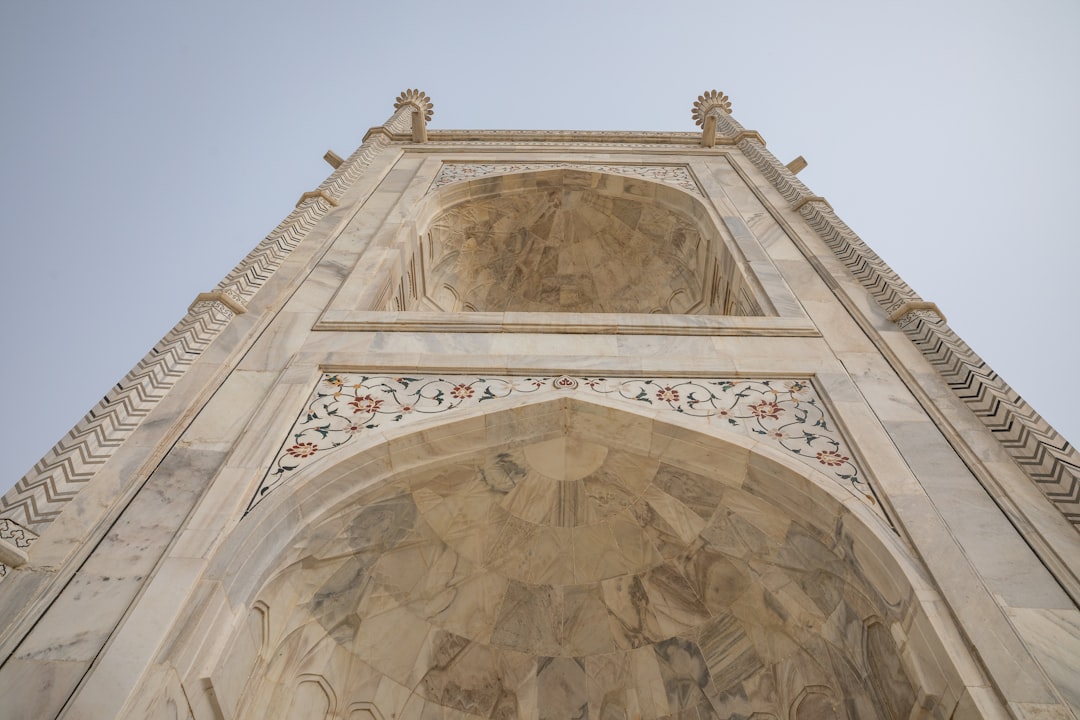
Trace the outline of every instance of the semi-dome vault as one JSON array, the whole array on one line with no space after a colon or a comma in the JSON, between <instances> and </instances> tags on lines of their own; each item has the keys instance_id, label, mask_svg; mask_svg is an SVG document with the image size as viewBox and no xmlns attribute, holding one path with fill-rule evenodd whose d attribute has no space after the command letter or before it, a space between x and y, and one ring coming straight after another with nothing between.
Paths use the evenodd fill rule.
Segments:
<instances>
[{"instance_id":1,"label":"semi-dome vault","mask_svg":"<svg viewBox=\"0 0 1080 720\"><path fill-rule=\"evenodd\" d=\"M761 313L731 253L700 203L681 192L651 181L577 169L524 172L472 182L470 197L442 211L429 223L420 254L423 297L397 297L393 309L431 309L445 311L707 314L757 315ZM694 213L673 206L675 202Z\"/></svg>"},{"instance_id":2,"label":"semi-dome vault","mask_svg":"<svg viewBox=\"0 0 1080 720\"><path fill-rule=\"evenodd\" d=\"M703 92L691 112L699 132L429 130L434 106L425 93L411 88L350 157L325 156L334 169L216 288L199 294L178 326L0 501L0 717L184 720L463 720L474 718L617 720L1080 719L1080 456L955 334L935 305L920 298L796 176L806 161L778 162L759 135L734 121L726 94Z\"/></svg>"},{"instance_id":3,"label":"semi-dome vault","mask_svg":"<svg viewBox=\"0 0 1080 720\"><path fill-rule=\"evenodd\" d=\"M744 440L731 442L572 397L549 398L485 416L486 431L463 419L439 430L460 442L429 442L424 462L381 477L365 461L371 446L288 486L292 502L273 497L223 559L219 571L228 592L252 592L229 576L269 578L241 603L254 609L255 645L245 629L217 673L249 678L237 700L238 718L261 718L291 704L298 718L314 703L320 716L369 702L415 717L661 718L682 717L906 718L918 694L933 694L942 681L925 673L954 673L939 637L908 641L906 629L928 621L915 589L924 586L885 525L863 506L848 507L829 479L789 464ZM292 536L281 515L299 507L308 522ZM392 454L418 440L398 432L389 440ZM320 682L299 696L294 689L314 677Z\"/></svg>"}]
</instances>

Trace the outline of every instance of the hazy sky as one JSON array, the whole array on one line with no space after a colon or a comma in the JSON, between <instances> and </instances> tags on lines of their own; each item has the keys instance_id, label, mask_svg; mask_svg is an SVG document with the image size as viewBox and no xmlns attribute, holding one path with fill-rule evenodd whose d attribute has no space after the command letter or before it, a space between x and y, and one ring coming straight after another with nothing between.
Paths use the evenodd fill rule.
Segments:
<instances>
[{"instance_id":1,"label":"hazy sky","mask_svg":"<svg viewBox=\"0 0 1080 720\"><path fill-rule=\"evenodd\" d=\"M214 285L331 171L321 158L328 147L345 157L392 112L393 98L406 87L423 88L436 102L432 128L692 130L691 103L703 90L715 88L731 95L737 120L762 134L782 162L802 153L810 163L801 177L924 298L939 303L955 330L1069 439L1080 440L1080 417L1069 408L1076 379L1079 245L1072 218L1080 159L1080 42L1080 4L1075 1L844 3L602 2L223 3L41 2L0 7L0 238L2 242L3 412L0 491L14 483L178 321L194 297Z\"/></svg>"}]
</instances>

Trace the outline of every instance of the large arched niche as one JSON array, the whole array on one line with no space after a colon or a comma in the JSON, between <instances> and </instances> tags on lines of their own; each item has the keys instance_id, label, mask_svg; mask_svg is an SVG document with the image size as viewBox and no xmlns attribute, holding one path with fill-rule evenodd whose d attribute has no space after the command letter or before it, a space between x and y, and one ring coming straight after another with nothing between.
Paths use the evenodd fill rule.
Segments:
<instances>
[{"instance_id":1,"label":"large arched niche","mask_svg":"<svg viewBox=\"0 0 1080 720\"><path fill-rule=\"evenodd\" d=\"M472 718L871 718L948 717L963 688L951 653L964 646L931 601L935 594L898 538L873 514L811 470L743 438L718 439L680 425L581 399L563 398L523 404L401 434L305 472L253 511L219 552L210 576L249 617L214 663L213 676L232 686L218 691L238 718L289 717Z\"/></svg>"},{"instance_id":2,"label":"large arched niche","mask_svg":"<svg viewBox=\"0 0 1080 720\"><path fill-rule=\"evenodd\" d=\"M416 215L417 240L402 265L401 278L392 283L380 309L398 311L613 313L634 314L763 315L762 304L747 277L747 268L724 239L702 201L687 192L662 183L579 169L556 169L495 175L458 183L432 192Z\"/></svg>"}]
</instances>

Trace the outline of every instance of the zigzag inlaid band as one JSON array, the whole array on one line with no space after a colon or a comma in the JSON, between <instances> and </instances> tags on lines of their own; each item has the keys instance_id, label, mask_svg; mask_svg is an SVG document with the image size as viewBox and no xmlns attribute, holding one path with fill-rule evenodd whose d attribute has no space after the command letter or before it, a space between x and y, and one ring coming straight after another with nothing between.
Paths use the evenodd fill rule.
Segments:
<instances>
[{"instance_id":1,"label":"zigzag inlaid band","mask_svg":"<svg viewBox=\"0 0 1080 720\"><path fill-rule=\"evenodd\" d=\"M966 404L1046 497L1074 527L1080 530L1080 454L1046 421L1036 412L964 342L949 327L938 313L926 310L914 310L897 319L898 324L938 371L957 396ZM737 143L738 148L801 215L890 316L907 303L920 301L918 295L837 216L826 202L815 195L754 138L744 138ZM718 116L718 132L734 137L744 129L726 113L714 111Z\"/></svg>"},{"instance_id":2,"label":"zigzag inlaid band","mask_svg":"<svg viewBox=\"0 0 1080 720\"><path fill-rule=\"evenodd\" d=\"M60 514L64 507L85 485L225 327L234 314L223 302L205 301L194 304L182 320L107 395L0 500L0 518L8 518L23 527L39 532ZM339 199L390 142L384 135L376 134L363 144L318 187L324 194L306 199L227 275L216 288L242 306L248 302L333 205L323 195ZM406 132L410 125L409 108L399 109L385 126L392 132Z\"/></svg>"}]
</instances>

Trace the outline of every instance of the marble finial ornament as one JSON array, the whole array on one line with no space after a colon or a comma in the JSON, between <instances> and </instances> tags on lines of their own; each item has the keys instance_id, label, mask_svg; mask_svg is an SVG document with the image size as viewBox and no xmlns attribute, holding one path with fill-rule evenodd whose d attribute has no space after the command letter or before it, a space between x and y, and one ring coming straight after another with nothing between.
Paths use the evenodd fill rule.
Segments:
<instances>
[{"instance_id":1,"label":"marble finial ornament","mask_svg":"<svg viewBox=\"0 0 1080 720\"><path fill-rule=\"evenodd\" d=\"M696 125L700 127L704 125L705 119L712 110L716 108L729 115L731 111L731 105L730 98L725 94L715 90L711 90L704 93L698 97L697 101L693 104L692 115Z\"/></svg>"},{"instance_id":2,"label":"marble finial ornament","mask_svg":"<svg viewBox=\"0 0 1080 720\"><path fill-rule=\"evenodd\" d=\"M433 116L433 104L428 96L422 91L415 89L408 89L399 94L395 101L394 106L395 110L401 109L404 105L410 105L423 115L425 121L430 121Z\"/></svg>"}]
</instances>

